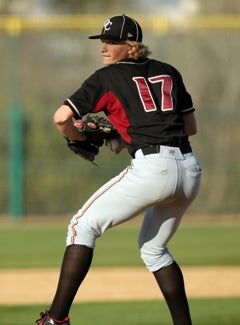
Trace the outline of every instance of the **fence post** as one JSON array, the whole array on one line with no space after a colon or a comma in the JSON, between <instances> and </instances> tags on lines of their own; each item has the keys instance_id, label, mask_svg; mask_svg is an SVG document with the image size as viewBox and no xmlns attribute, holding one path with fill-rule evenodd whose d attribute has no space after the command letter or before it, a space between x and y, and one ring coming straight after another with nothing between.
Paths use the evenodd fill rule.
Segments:
<instances>
[{"instance_id":1,"label":"fence post","mask_svg":"<svg viewBox=\"0 0 240 325\"><path fill-rule=\"evenodd\" d=\"M24 193L23 184L23 119L20 101L20 48L19 44L20 40L21 22L18 18L12 18L7 26L7 30L9 37L9 99L10 103L9 116L9 212L10 216L16 219L22 218L24 213L23 210L23 191Z\"/></svg>"}]
</instances>

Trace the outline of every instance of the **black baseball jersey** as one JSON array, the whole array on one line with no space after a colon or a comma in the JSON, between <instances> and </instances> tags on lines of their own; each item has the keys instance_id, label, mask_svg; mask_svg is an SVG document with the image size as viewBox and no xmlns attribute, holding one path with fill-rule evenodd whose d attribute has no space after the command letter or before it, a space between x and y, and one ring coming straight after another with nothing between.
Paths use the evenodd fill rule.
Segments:
<instances>
[{"instance_id":1,"label":"black baseball jersey","mask_svg":"<svg viewBox=\"0 0 240 325\"><path fill-rule=\"evenodd\" d=\"M192 100L190 95L186 90L180 73L172 66L166 63L151 59L138 60L128 59L98 70L90 76L74 94L67 99L64 103L72 109L76 118L91 112L98 112L103 111L111 122L119 132L126 143L131 154L140 148L155 144L174 146L180 146L179 144L188 143L188 137L184 132L182 115L190 113L194 111Z\"/></svg>"}]
</instances>

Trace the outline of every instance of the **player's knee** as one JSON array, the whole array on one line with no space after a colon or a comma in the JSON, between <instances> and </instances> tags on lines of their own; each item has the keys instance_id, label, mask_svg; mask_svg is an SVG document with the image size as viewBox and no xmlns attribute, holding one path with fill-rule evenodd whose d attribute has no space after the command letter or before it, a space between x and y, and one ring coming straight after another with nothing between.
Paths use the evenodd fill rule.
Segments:
<instances>
[{"instance_id":1,"label":"player's knee","mask_svg":"<svg viewBox=\"0 0 240 325\"><path fill-rule=\"evenodd\" d=\"M173 263L174 260L172 256L166 247L164 248L152 248L146 247L143 245L140 249L141 257L147 268L150 272L154 272Z\"/></svg>"},{"instance_id":2,"label":"player's knee","mask_svg":"<svg viewBox=\"0 0 240 325\"><path fill-rule=\"evenodd\" d=\"M88 223L84 218L80 218L77 220L73 218L73 219L69 225L68 228L67 241L67 245L73 244L84 245L91 248L94 248L96 240L101 234L96 230L88 224Z\"/></svg>"}]
</instances>

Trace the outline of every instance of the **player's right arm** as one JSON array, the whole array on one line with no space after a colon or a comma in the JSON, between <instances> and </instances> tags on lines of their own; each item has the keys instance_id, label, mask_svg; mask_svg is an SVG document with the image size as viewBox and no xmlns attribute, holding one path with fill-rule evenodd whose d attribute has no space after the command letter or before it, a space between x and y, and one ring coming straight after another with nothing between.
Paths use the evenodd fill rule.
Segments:
<instances>
[{"instance_id":1,"label":"player's right arm","mask_svg":"<svg viewBox=\"0 0 240 325\"><path fill-rule=\"evenodd\" d=\"M71 140L77 140L82 141L86 140L86 137L83 133L79 132L77 128L73 125L73 112L70 108L70 107L66 105L61 105L56 111L54 115L54 122L62 135L67 138Z\"/></svg>"},{"instance_id":2,"label":"player's right arm","mask_svg":"<svg viewBox=\"0 0 240 325\"><path fill-rule=\"evenodd\" d=\"M196 134L197 132L197 125L194 113L193 111L192 113L186 114L181 117L183 117L184 125L184 131L186 135L191 136Z\"/></svg>"}]
</instances>

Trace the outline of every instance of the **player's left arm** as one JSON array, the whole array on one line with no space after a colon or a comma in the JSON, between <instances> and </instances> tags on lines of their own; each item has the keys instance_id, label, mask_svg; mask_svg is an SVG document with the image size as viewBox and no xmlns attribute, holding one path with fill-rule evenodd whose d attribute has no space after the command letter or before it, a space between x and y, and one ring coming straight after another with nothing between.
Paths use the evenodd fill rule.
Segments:
<instances>
[{"instance_id":1,"label":"player's left arm","mask_svg":"<svg viewBox=\"0 0 240 325\"><path fill-rule=\"evenodd\" d=\"M61 105L56 111L54 115L54 122L62 135L67 138L71 140L85 141L86 140L86 136L82 133L78 131L78 129L74 126L73 121L73 116L74 114L70 107L66 105Z\"/></svg>"},{"instance_id":2,"label":"player's left arm","mask_svg":"<svg viewBox=\"0 0 240 325\"><path fill-rule=\"evenodd\" d=\"M196 119L194 113L195 112L192 112L188 114L184 114L182 117L184 122L184 131L186 135L191 136L196 134L197 132L197 126Z\"/></svg>"}]
</instances>

